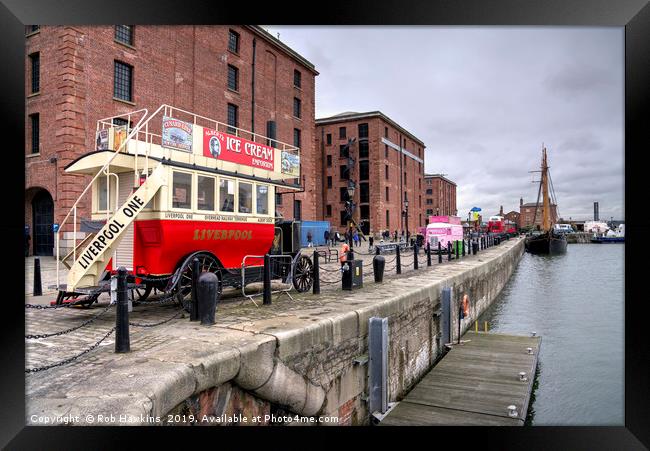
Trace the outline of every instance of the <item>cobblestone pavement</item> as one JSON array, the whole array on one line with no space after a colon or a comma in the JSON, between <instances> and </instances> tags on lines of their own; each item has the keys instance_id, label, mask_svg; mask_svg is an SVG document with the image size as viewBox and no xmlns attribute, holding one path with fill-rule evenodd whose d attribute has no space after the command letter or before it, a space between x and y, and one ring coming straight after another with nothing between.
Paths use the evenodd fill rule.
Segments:
<instances>
[{"instance_id":1,"label":"cobblestone pavement","mask_svg":"<svg viewBox=\"0 0 650 451\"><path fill-rule=\"evenodd\" d=\"M385 255L386 265L383 284L375 284L372 272L372 255L368 254L366 244L364 254L356 252L355 257L363 260L363 288L352 291L342 291L341 285L340 263L334 261L320 265L322 295L290 291L293 300L285 294L273 294L271 306L262 306L261 295L254 298L259 307L249 299L242 296L240 290L226 289L217 307L215 328L222 328L244 331L253 323L274 318L300 315L300 319L311 319L315 321L348 300L375 300L384 298L388 293L406 289L418 280L412 276L422 277L426 275L433 279L446 277L471 262L479 262L484 258L501 253L499 248L508 246L507 242L500 246L482 250L477 256L468 256L449 262L445 254L442 265L438 263L437 255L432 255L432 267L427 267L426 255L421 251L419 258L420 270L414 271L413 266L413 253L402 255L402 275L395 275L395 254ZM109 297L104 293L91 308L25 309L26 335L50 334L71 329L97 316L90 324L62 335L39 339L26 339L26 369L48 366L76 356L94 345L115 326L115 306L109 306ZM175 302L154 304L148 301L134 304L128 321L139 324L150 324L172 319L156 327L142 327L130 326L131 351L147 349L176 339L191 339L192 335L203 328L196 322L189 322L189 315ZM114 331L94 349L64 366L69 370L59 374L74 375L80 365L98 365L116 358L114 352L115 336ZM262 283L247 285L246 293L261 293ZM40 386L47 378L31 374L26 379ZM282 284L273 282L273 290L282 289ZM42 296L40 304L48 304L46 296ZM160 300L160 296L152 295L150 301ZM26 302L30 303L35 298L27 296ZM45 370L39 375L46 375L50 370ZM307 256L312 250L306 249ZM56 295L50 295L52 301Z\"/></svg>"}]
</instances>

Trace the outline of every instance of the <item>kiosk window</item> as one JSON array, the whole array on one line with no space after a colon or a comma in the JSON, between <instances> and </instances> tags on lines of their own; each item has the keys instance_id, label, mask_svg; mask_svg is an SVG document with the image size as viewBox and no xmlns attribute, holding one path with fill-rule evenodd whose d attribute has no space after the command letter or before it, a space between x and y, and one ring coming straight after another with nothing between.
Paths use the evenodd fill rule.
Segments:
<instances>
[{"instance_id":1,"label":"kiosk window","mask_svg":"<svg viewBox=\"0 0 650 451\"><path fill-rule=\"evenodd\" d=\"M269 187L266 185L256 185L256 203L257 211L256 209L257 214L268 214L268 195Z\"/></svg>"},{"instance_id":2,"label":"kiosk window","mask_svg":"<svg viewBox=\"0 0 650 451\"><path fill-rule=\"evenodd\" d=\"M220 179L219 187L219 195L220 211L227 212L234 212L234 181L225 179Z\"/></svg>"},{"instance_id":3,"label":"kiosk window","mask_svg":"<svg viewBox=\"0 0 650 451\"><path fill-rule=\"evenodd\" d=\"M238 194L239 198L238 205L238 213L252 213L252 184L239 182L239 190Z\"/></svg>"},{"instance_id":4,"label":"kiosk window","mask_svg":"<svg viewBox=\"0 0 650 451\"><path fill-rule=\"evenodd\" d=\"M98 196L97 211L105 211L109 210L112 211L112 208L108 208L108 204L109 200L107 194L107 176L103 176L97 179L97 188ZM112 179L110 183L111 194L110 203L115 206L115 183Z\"/></svg>"},{"instance_id":5,"label":"kiosk window","mask_svg":"<svg viewBox=\"0 0 650 451\"><path fill-rule=\"evenodd\" d=\"M173 198L172 207L174 208L191 209L192 183L192 175L187 173L173 172Z\"/></svg>"},{"instance_id":6,"label":"kiosk window","mask_svg":"<svg viewBox=\"0 0 650 451\"><path fill-rule=\"evenodd\" d=\"M214 211L214 203L215 181L214 177L207 177L198 175L198 183L197 190L198 194L197 201L197 210L203 210Z\"/></svg>"}]
</instances>

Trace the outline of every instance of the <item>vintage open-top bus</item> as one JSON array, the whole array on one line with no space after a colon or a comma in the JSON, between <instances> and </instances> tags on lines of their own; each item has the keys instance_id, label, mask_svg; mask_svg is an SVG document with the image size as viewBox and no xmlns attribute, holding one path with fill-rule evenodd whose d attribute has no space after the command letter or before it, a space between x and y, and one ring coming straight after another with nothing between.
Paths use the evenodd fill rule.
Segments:
<instances>
[{"instance_id":1,"label":"vintage open-top bus","mask_svg":"<svg viewBox=\"0 0 650 451\"><path fill-rule=\"evenodd\" d=\"M309 290L312 282L312 263L288 237L283 238L282 228L276 227L275 202L276 188L300 190L300 148L166 105L150 114L145 110L99 120L97 124L97 148L70 163L64 170L69 173L93 175L92 180L65 218L56 234L57 259L63 250L70 250L60 261L68 267L67 284L59 284L57 303L86 293L85 304L92 303L101 292L109 289L111 274L122 265L128 270L130 287L144 300L153 288L178 295L178 300L184 303L190 292L192 259L199 258L202 271L216 272L221 282L219 286L241 286L260 279L264 253L290 255L291 266L283 275L300 291ZM83 198L90 200L92 218L80 221L76 213Z\"/></svg>"}]
</instances>

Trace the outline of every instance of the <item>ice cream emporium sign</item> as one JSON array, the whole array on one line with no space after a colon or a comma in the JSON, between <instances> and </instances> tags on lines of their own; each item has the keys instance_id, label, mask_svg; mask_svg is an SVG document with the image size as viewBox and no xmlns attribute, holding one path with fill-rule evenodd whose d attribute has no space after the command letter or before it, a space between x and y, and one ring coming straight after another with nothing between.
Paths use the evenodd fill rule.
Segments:
<instances>
[{"instance_id":1,"label":"ice cream emporium sign","mask_svg":"<svg viewBox=\"0 0 650 451\"><path fill-rule=\"evenodd\" d=\"M274 156L275 148L257 143L243 138L206 128L204 128L203 153L204 156L253 167L273 171L275 167Z\"/></svg>"}]
</instances>

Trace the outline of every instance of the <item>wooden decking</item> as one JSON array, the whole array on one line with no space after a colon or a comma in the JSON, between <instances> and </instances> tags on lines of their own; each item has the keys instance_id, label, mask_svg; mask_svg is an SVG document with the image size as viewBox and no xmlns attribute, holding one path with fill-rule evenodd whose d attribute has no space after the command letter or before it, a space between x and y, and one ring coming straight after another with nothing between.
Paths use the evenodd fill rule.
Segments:
<instances>
[{"instance_id":1,"label":"wooden decking","mask_svg":"<svg viewBox=\"0 0 650 451\"><path fill-rule=\"evenodd\" d=\"M467 332L461 339L466 341L461 345L455 345L448 353L382 421L379 425L451 425L520 426L524 424L533 383L541 337L517 336L488 333ZM516 406L518 417L510 417L508 408L511 404ZM518 374L523 371L529 380L521 382ZM527 353L528 346L534 350L532 355Z\"/></svg>"}]
</instances>

